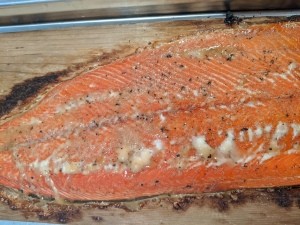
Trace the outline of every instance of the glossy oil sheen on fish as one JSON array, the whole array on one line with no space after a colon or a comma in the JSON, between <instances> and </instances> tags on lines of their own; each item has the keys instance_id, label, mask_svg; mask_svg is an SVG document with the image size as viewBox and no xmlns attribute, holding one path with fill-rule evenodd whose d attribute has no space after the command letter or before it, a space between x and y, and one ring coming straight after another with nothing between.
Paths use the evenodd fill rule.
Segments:
<instances>
[{"instance_id":1,"label":"glossy oil sheen on fish","mask_svg":"<svg viewBox=\"0 0 300 225\"><path fill-rule=\"evenodd\" d=\"M158 47L148 48L131 56L100 67L59 84L46 94L41 101L29 110L4 121L0 127L0 184L7 187L24 190L24 193L73 200L105 200L128 199L164 194L212 192L240 188L269 187L300 184L300 24L296 22L253 25L246 27L212 30L181 38Z\"/></svg>"}]
</instances>

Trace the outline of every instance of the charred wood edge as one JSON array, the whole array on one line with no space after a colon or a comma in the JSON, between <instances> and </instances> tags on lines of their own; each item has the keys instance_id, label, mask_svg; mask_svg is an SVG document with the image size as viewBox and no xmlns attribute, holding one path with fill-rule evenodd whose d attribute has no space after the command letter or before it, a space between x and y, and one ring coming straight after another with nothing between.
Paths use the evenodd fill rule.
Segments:
<instances>
[{"instance_id":1,"label":"charred wood edge","mask_svg":"<svg viewBox=\"0 0 300 225\"><path fill-rule=\"evenodd\" d=\"M153 209L162 207L166 207L172 211L180 213L185 211L191 206L200 208L205 206L222 213L228 212L236 207L240 207L247 203L272 203L286 210L300 208L300 186L295 186L257 189L242 189L223 192L182 195L168 195L168 194L157 196L146 197L130 200L108 201L71 201L57 202L54 200L46 200L43 198L31 197L25 194L21 191L13 190L0 185L0 201L8 206L12 210L20 210L26 219L36 218L42 221L55 221L61 223L66 223L74 221L80 221L82 218L82 212L91 209L99 209L108 210L111 208L119 208L129 212L133 212L142 210L148 206ZM91 219L97 221L102 221L106 219L99 216L92 216ZM135 204L135 208L132 208L131 204Z\"/></svg>"},{"instance_id":2,"label":"charred wood edge","mask_svg":"<svg viewBox=\"0 0 300 225\"><path fill-rule=\"evenodd\" d=\"M300 17L299 15L285 16L287 17L281 16L274 16L256 17L257 18L253 17L238 16L234 15L235 11L228 10L226 13L225 19L223 21L226 26L230 27L234 27L238 25L243 22L249 25L252 24L272 23L287 22L298 22L300 21ZM260 18L265 18L265 20L263 20L259 21Z\"/></svg>"},{"instance_id":3,"label":"charred wood edge","mask_svg":"<svg viewBox=\"0 0 300 225\"><path fill-rule=\"evenodd\" d=\"M235 24L239 24L242 20L242 19L236 16L234 16L232 11L231 10L231 0L225 0L224 3L224 4L226 11L226 16L224 20L225 25L233 26L231 25Z\"/></svg>"},{"instance_id":4,"label":"charred wood edge","mask_svg":"<svg viewBox=\"0 0 300 225\"><path fill-rule=\"evenodd\" d=\"M232 28L238 25L243 22L243 24L249 24L247 25L256 24L270 23L289 22L298 22L300 21L300 17L299 15L287 16L272 16L256 17L238 16L234 15L235 11L231 11L230 8L231 7L228 7L226 13L225 20L224 18L223 22L227 27L231 27ZM229 1L224 1L227 2Z\"/></svg>"},{"instance_id":5,"label":"charred wood edge","mask_svg":"<svg viewBox=\"0 0 300 225\"><path fill-rule=\"evenodd\" d=\"M104 53L101 55L93 58L84 63L78 63L70 66L66 69L59 71L53 72L49 72L44 75L25 80L21 83L15 85L12 89L10 93L4 97L0 98L0 120L12 116L8 114L15 109L24 109L30 102L33 99L41 92L50 87L58 83L64 79L70 79L75 76L83 72L93 69L96 66L89 66L96 63L98 67L99 66L107 64L119 58L119 55L132 47L125 45L116 50L113 50L108 53ZM250 25L254 24L269 23L286 22L291 21L300 22L300 16L293 16L291 17L283 17L265 18L265 20L247 19L244 20L245 23ZM213 19L209 21L189 21L190 23L195 25L204 23L208 24L213 24L214 21L220 21L217 19ZM237 22L228 24L231 26ZM129 56L130 54L126 55Z\"/></svg>"},{"instance_id":6,"label":"charred wood edge","mask_svg":"<svg viewBox=\"0 0 300 225\"><path fill-rule=\"evenodd\" d=\"M57 83L60 76L61 77L66 76L68 72L68 70L64 70L62 71L54 72L50 72L40 77L35 77L31 79L26 80L22 83L20 84L16 84L12 89L9 95L5 97L6 98L0 100L0 117L4 116L5 114L10 112L12 109L21 104L27 99L34 96L38 93L38 91L45 87L47 85Z\"/></svg>"},{"instance_id":7,"label":"charred wood edge","mask_svg":"<svg viewBox=\"0 0 300 225\"><path fill-rule=\"evenodd\" d=\"M226 18L225 16L224 22L225 24L231 26L235 24L240 24L238 23L242 22L242 19L238 17L233 15L233 12L229 11L226 12Z\"/></svg>"},{"instance_id":8,"label":"charred wood edge","mask_svg":"<svg viewBox=\"0 0 300 225\"><path fill-rule=\"evenodd\" d=\"M14 86L11 91L8 95L0 99L0 120L12 115L7 115L17 108L21 111L40 93L60 82L64 80L70 79L81 73L94 69L95 66L101 66L109 63L114 60L118 59L118 55L126 52L129 48L129 46L125 45L116 50L113 50L108 53L105 52L98 56L92 58L88 61L84 63L79 63L72 65L65 69L60 71L53 72L49 72L44 75L28 79Z\"/></svg>"},{"instance_id":9,"label":"charred wood edge","mask_svg":"<svg viewBox=\"0 0 300 225\"><path fill-rule=\"evenodd\" d=\"M300 20L300 15L296 15L288 17L287 16L287 20L293 22L291 21L299 22Z\"/></svg>"},{"instance_id":10,"label":"charred wood edge","mask_svg":"<svg viewBox=\"0 0 300 225\"><path fill-rule=\"evenodd\" d=\"M239 25L243 20L243 19L239 17L234 15L234 10L233 12L231 8L232 0L224 0L224 7L226 11L226 15L224 20L224 24L231 27L234 25ZM299 21L300 17L299 15L295 15L295 16L286 17L286 19L283 18L285 17L273 17L273 20L276 21L276 20L279 22L283 20L292 21Z\"/></svg>"}]
</instances>

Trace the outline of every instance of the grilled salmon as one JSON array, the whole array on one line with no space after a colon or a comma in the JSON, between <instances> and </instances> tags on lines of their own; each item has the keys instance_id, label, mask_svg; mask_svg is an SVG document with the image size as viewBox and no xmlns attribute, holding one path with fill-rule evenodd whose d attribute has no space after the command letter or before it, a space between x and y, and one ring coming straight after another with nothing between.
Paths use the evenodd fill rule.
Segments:
<instances>
[{"instance_id":1,"label":"grilled salmon","mask_svg":"<svg viewBox=\"0 0 300 225\"><path fill-rule=\"evenodd\" d=\"M255 188L296 185L300 183L300 24L296 22L264 24L226 29L211 30L180 38L169 43L146 48L130 56L115 61L79 75L72 79L60 83L42 96L40 101L28 110L2 122L0 126L0 184L13 189L21 189L24 193L70 200L109 200L128 199L165 194L179 194L222 191L240 188Z\"/></svg>"}]
</instances>

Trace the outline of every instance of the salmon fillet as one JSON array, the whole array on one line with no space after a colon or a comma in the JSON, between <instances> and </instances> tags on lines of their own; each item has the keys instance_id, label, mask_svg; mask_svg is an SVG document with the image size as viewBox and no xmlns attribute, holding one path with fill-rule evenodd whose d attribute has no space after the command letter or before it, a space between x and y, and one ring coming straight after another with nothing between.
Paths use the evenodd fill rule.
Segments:
<instances>
[{"instance_id":1,"label":"salmon fillet","mask_svg":"<svg viewBox=\"0 0 300 225\"><path fill-rule=\"evenodd\" d=\"M23 190L25 194L33 193L37 195L73 200L107 200L128 199L165 194L212 192L243 188L255 188L294 185L300 185L300 28L300 24L296 22L265 24L228 29L208 31L181 38L157 47L146 48L138 53L82 74L70 80L61 82L45 95L41 101L29 110L3 122L0 128L0 184L6 187Z\"/></svg>"}]
</instances>

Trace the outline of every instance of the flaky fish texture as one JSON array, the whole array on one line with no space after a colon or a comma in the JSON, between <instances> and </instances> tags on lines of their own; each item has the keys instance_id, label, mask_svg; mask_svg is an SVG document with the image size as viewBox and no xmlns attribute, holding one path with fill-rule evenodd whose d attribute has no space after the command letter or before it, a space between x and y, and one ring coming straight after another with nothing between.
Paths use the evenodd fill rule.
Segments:
<instances>
[{"instance_id":1,"label":"flaky fish texture","mask_svg":"<svg viewBox=\"0 0 300 225\"><path fill-rule=\"evenodd\" d=\"M37 195L73 200L106 200L129 199L162 194L177 194L211 192L242 188L255 188L294 185L300 185L300 24L296 22L287 22L205 31L154 47L145 49L135 54L89 71L57 85L43 97L41 101L29 110L3 122L0 128L0 184L7 187L23 190L25 194L33 193Z\"/></svg>"}]
</instances>

